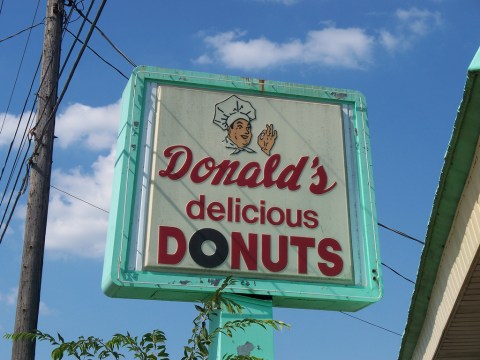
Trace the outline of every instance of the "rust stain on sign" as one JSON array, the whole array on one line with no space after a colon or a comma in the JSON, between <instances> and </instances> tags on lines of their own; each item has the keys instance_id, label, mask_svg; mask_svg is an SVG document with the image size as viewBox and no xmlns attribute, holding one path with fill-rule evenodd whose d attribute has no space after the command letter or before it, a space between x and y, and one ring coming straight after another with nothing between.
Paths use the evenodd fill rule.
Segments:
<instances>
[{"instance_id":1,"label":"rust stain on sign","mask_svg":"<svg viewBox=\"0 0 480 360\"><path fill-rule=\"evenodd\" d=\"M264 88L265 80L259 80L260 87L260 91L263 92L264 92Z\"/></svg>"}]
</instances>

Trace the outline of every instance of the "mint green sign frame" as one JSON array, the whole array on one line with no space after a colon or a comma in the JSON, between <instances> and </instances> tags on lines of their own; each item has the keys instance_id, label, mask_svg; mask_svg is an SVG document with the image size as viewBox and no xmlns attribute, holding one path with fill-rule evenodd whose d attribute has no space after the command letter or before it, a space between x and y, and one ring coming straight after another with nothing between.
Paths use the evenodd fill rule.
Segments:
<instances>
[{"instance_id":1,"label":"mint green sign frame","mask_svg":"<svg viewBox=\"0 0 480 360\"><path fill-rule=\"evenodd\" d=\"M364 96L356 91L296 84L231 76L140 66L134 70L123 94L120 126L118 137L116 161L102 283L102 289L106 295L113 297L178 301L199 301L213 292L227 275L211 275L204 272L190 274L169 272L147 271L138 266L137 252L138 242L131 237L141 220L136 205L141 195L140 186L145 154L144 140L148 136L145 124L148 119L144 106L153 86L172 86L203 90L220 91L230 94L269 97L341 105L344 113L344 136L345 165L348 178L348 199L354 280L352 284L329 283L272 279L237 277L237 283L226 290L235 294L256 296L271 300L273 306L295 308L355 311L381 299L383 291L376 211L366 104Z\"/></svg>"}]
</instances>

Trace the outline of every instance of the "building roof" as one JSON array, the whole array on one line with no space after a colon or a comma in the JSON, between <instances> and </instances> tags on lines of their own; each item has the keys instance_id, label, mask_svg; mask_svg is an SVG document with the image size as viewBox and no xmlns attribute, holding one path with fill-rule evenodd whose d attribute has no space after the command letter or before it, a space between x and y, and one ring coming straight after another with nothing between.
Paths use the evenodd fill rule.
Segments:
<instances>
[{"instance_id":1,"label":"building roof","mask_svg":"<svg viewBox=\"0 0 480 360\"><path fill-rule=\"evenodd\" d=\"M462 100L456 118L453 131L446 154L428 225L424 248L422 254L415 287L399 354L399 360L411 359L426 317L429 302L437 275L445 244L448 238L457 209L472 163L480 134L480 49L479 49L468 69L467 77Z\"/></svg>"}]
</instances>

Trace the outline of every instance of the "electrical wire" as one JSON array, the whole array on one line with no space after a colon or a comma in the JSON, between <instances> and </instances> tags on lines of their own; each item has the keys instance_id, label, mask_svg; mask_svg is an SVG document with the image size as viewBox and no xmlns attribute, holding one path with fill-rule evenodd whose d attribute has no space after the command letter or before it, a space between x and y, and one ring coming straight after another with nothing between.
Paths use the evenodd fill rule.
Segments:
<instances>
[{"instance_id":1,"label":"electrical wire","mask_svg":"<svg viewBox=\"0 0 480 360\"><path fill-rule=\"evenodd\" d=\"M60 95L57 99L56 103L49 117L46 121L41 134L35 134L36 127L38 126L38 123L30 130L39 140L44 136L49 124L55 117L56 112L67 90L73 76L73 75L84 52L87 44L93 32L95 25L98 21L106 3L106 0L103 0L99 8L82 47L79 52L65 84L64 85ZM27 169L27 173L22 181L22 185L16 196L5 226L4 226L2 234L0 236L0 244L3 239L5 233L8 227L13 214L19 199L26 189L27 178L33 160L37 153L41 144L41 141L37 141L33 153L25 163L26 157L23 161L26 165ZM14 192L14 190L12 190L8 204L1 221L0 228L5 217ZM15 189L20 173L19 171L14 188ZM43 112L38 118L38 119L45 114ZM51 91L50 98L53 94L54 90Z\"/></svg>"},{"instance_id":2,"label":"electrical wire","mask_svg":"<svg viewBox=\"0 0 480 360\"><path fill-rule=\"evenodd\" d=\"M104 212L108 214L110 212L106 210L81 198L61 189L55 186L51 185L52 188L64 194L84 203L88 205ZM394 273L405 280L413 284L415 284L415 282L408 278L403 275L385 263L383 261L381 264Z\"/></svg>"},{"instance_id":3,"label":"electrical wire","mask_svg":"<svg viewBox=\"0 0 480 360\"><path fill-rule=\"evenodd\" d=\"M372 326L382 330L398 336L403 336L399 333L394 331L360 318L352 315L343 311L340 311L342 314ZM81 198L70 193L60 189L54 185L50 185L52 188L64 194L93 207L106 213L110 212L106 210L87 201ZM382 264L403 278L411 282L413 282L412 281L404 277L387 265L385 265L382 261Z\"/></svg>"},{"instance_id":4,"label":"electrical wire","mask_svg":"<svg viewBox=\"0 0 480 360\"><path fill-rule=\"evenodd\" d=\"M92 35L95 25L98 21L105 5L107 0L103 0L98 10L95 18L92 24L84 42L71 69L68 77L66 81L54 107L49 117L46 121L45 125L43 129L42 134L40 134L40 138L44 136L46 130L49 124L55 116L59 106L64 97L67 90L75 72L81 58ZM38 147L40 146L40 141L36 146L34 154L38 151Z\"/></svg>"},{"instance_id":5,"label":"electrical wire","mask_svg":"<svg viewBox=\"0 0 480 360\"><path fill-rule=\"evenodd\" d=\"M2 199L0 201L0 206L2 205L13 177L15 177L14 172L18 164L18 160L24 149L28 133L31 132L31 127L34 117L34 111L38 96L38 92L34 99L28 120L24 130L22 138L17 148L17 153L13 164L11 168L9 177L2 195ZM35 80L38 74L42 60L42 55L40 55L36 70L31 82L28 94L27 96L18 121L14 136L10 144L0 176L0 181L2 178L6 167L8 163L13 145L17 137L19 127L23 119L26 107L30 98ZM11 190L10 197L8 202L1 222L0 223L0 228L10 205L11 199L18 183L18 178L20 175L21 169L20 167L13 189ZM45 80L43 77L40 82L39 88L41 88ZM47 71L51 65L51 61L46 67ZM15 204L11 210L12 214L15 208ZM19 192L19 194L23 194L24 190ZM30 147L30 140L27 152ZM23 163L25 160L25 155L24 157ZM16 204L18 200L13 203Z\"/></svg>"},{"instance_id":6,"label":"electrical wire","mask_svg":"<svg viewBox=\"0 0 480 360\"><path fill-rule=\"evenodd\" d=\"M14 83L7 106L2 124L0 128L0 135L2 133L6 119L6 117L10 108L11 102L13 98L18 80L19 76L23 63L28 46L32 30L32 28L31 28L28 35L23 51L19 65ZM34 23L36 18L40 2L40 0L37 0L37 5L35 9L34 15L32 20L32 24Z\"/></svg>"},{"instance_id":7,"label":"electrical wire","mask_svg":"<svg viewBox=\"0 0 480 360\"><path fill-rule=\"evenodd\" d=\"M89 46L87 44L88 39L90 38L94 28L98 20L99 15L100 15L104 5L105 5L106 1L104 1L101 6L98 12L97 11L97 16L94 22L88 21L92 26L89 33L87 36L87 41L81 43L84 45L80 51L79 55L77 56L77 60L70 73L70 75L63 89L61 94L56 103L56 105L52 114L54 114L58 108L58 106L62 99L67 89L73 74L78 63L79 59L82 55L85 49L85 46ZM21 174L17 174L17 178L15 182L14 188L10 194L11 194L9 201L7 205L7 208L4 214L3 218L4 219L10 205L11 199L17 185L19 176ZM97 53L94 51L94 53L114 68L124 77L127 77L123 73L114 67L104 59ZM9 181L7 184L7 190L13 175L14 166L13 170L11 171ZM18 195L14 204L17 203L19 195L24 191L19 191ZM10 154L10 150L5 162L8 163L8 158ZM21 152L19 151L17 154L16 160L18 160L18 156ZM12 214L15 207L15 204L12 209L10 210ZM94 1L93 1L90 6L89 10L92 8ZM62 72L65 67L66 60L62 68ZM78 7L74 6L77 10L82 11ZM73 35L69 30L65 28L66 31ZM34 133L35 127L30 130ZM51 119L48 119L46 123L48 124ZM69 20L67 18L66 23L69 23ZM74 46L73 45L69 54L70 54ZM35 149L34 154L35 156L37 148ZM4 196L8 191L3 192ZM77 35L75 39L79 40ZM30 159L30 162L33 158L33 155ZM11 144L13 146L14 139ZM89 12L88 10L87 15L88 17ZM86 16L84 22L87 20ZM4 171L4 167L3 169L2 174ZM79 32L80 34L81 28ZM112 45L114 44L110 42ZM89 48L92 50L93 52L93 49ZM117 47L117 51L119 51ZM44 114L40 114L41 116ZM3 198L2 201L3 203ZM2 221L3 224L3 219Z\"/></svg>"},{"instance_id":8,"label":"electrical wire","mask_svg":"<svg viewBox=\"0 0 480 360\"><path fill-rule=\"evenodd\" d=\"M83 199L59 188L52 185L51 186L51 187L60 192L86 204L104 212L108 214L110 212L106 210ZM415 284L415 282L408 278L403 275L382 261L381 264L394 273L405 280L413 284Z\"/></svg>"},{"instance_id":9,"label":"electrical wire","mask_svg":"<svg viewBox=\"0 0 480 360\"><path fill-rule=\"evenodd\" d=\"M1 229L9 209L10 208L10 212L0 237L0 244L2 241L20 197L25 193L28 182L30 167L30 161L27 162L27 157L29 153L32 138L28 138L27 134L27 130L32 122L34 117L33 115L37 97L35 99L29 117L15 158L14 163L11 168L9 177L2 195L2 199L0 201L0 206L2 205L13 177L15 178L15 181L12 189L1 220L0 223L0 229ZM21 186L11 208L10 205L14 194L17 187L20 176L22 172L22 168L21 167L15 176L14 172L19 163L18 159L23 152L24 154L21 164L25 164L26 169L26 173L21 183ZM20 117L19 124L20 124L22 118L33 86L33 83L39 70L41 58L31 85L30 91ZM26 139L28 139L28 147L24 152L24 150ZM5 167L8 161L8 157L10 156L10 148L4 166ZM16 132L11 144L12 145L15 140L17 132ZM3 174L3 167L2 169L2 176Z\"/></svg>"},{"instance_id":10,"label":"electrical wire","mask_svg":"<svg viewBox=\"0 0 480 360\"><path fill-rule=\"evenodd\" d=\"M72 36L73 36L75 40L72 45L68 53L67 58L69 58L74 46L77 41L84 45L83 41L79 37L85 23L88 22L92 24L88 17L95 1L92 1L88 9L86 15L81 11L75 3L69 4L72 6L72 10L74 9L80 14L83 19L82 23L79 30L77 31L77 35L74 34L67 28L64 29ZM87 44L87 48L91 51L100 59L108 65L115 70L122 76L128 80L128 78L126 75L100 55L99 53L94 50ZM125 58L126 57L110 40L106 40ZM97 27L95 28L105 37L107 36ZM63 66L60 73L61 75L63 71ZM79 2L82 4L83 6L83 2Z\"/></svg>"},{"instance_id":11,"label":"electrical wire","mask_svg":"<svg viewBox=\"0 0 480 360\"><path fill-rule=\"evenodd\" d=\"M73 11L73 7L74 1L72 0L66 0L69 2L64 4L66 6L70 6ZM78 21L81 17L79 14L75 19L71 20L71 19L68 20L68 24L74 23L74 22ZM82 0L80 0L75 2L77 5L77 7L79 3L84 9L84 1Z\"/></svg>"},{"instance_id":12,"label":"electrical wire","mask_svg":"<svg viewBox=\"0 0 480 360\"><path fill-rule=\"evenodd\" d=\"M378 223L379 226L383 228L393 232L404 237L414 241L423 245L425 245L425 242L424 242L409 235L403 232L389 227L381 223Z\"/></svg>"},{"instance_id":13,"label":"electrical wire","mask_svg":"<svg viewBox=\"0 0 480 360\"><path fill-rule=\"evenodd\" d=\"M87 201L70 193L60 189L52 185L50 186L58 191L86 204L104 212L108 214L110 212L106 210ZM396 332L381 326L365 320L352 315L342 311L340 312L345 315L375 327L390 333L400 336L403 336ZM414 284L415 284L413 281L405 277L395 270L389 266L382 262L382 265L386 267L393 272L404 279Z\"/></svg>"},{"instance_id":14,"label":"electrical wire","mask_svg":"<svg viewBox=\"0 0 480 360\"><path fill-rule=\"evenodd\" d=\"M66 191L60 189L53 185L49 185L54 189L64 194L84 203L108 214L110 212L106 210L85 200ZM343 314L357 320L390 333L394 334L398 336L403 336L399 333L391 330L379 325L375 324L371 322L352 315L346 312L340 311ZM382 265L386 267L402 278L414 284L413 281L405 277L395 270L389 266L382 262Z\"/></svg>"},{"instance_id":15,"label":"electrical wire","mask_svg":"<svg viewBox=\"0 0 480 360\"><path fill-rule=\"evenodd\" d=\"M18 201L21 196L26 190L28 182L30 171L31 163L27 161L26 166L26 172L24 178L22 179L22 183L20 188L15 198L14 203L8 217L4 227L0 236L0 244L1 244L12 217L15 209L18 203ZM15 183L15 188L20 176L21 172L19 170ZM2 224L8 211L5 211L0 223ZM9 202L11 201L14 192L12 191L10 195ZM23 160L24 164L28 153L28 149ZM28 147L30 149L30 142ZM1 224L0 227L1 229Z\"/></svg>"},{"instance_id":16,"label":"electrical wire","mask_svg":"<svg viewBox=\"0 0 480 360\"><path fill-rule=\"evenodd\" d=\"M15 141L18 133L18 131L24 115L26 107L28 103L33 87L35 81L41 64L41 57L40 58L36 70L31 82L28 94L21 112L13 138L10 143L2 170L0 172L0 182L3 177L4 171L6 167ZM36 102L36 96L30 114L22 139L18 148L21 148L25 138L28 129L33 117L32 115ZM16 160L18 156L18 152L16 158ZM1 200L0 203L1 206Z\"/></svg>"},{"instance_id":17,"label":"electrical wire","mask_svg":"<svg viewBox=\"0 0 480 360\"><path fill-rule=\"evenodd\" d=\"M52 188L75 199L91 206L108 214L110 212L106 210L87 201L70 193L63 190L53 185L50 185Z\"/></svg>"},{"instance_id":18,"label":"electrical wire","mask_svg":"<svg viewBox=\"0 0 480 360\"><path fill-rule=\"evenodd\" d=\"M391 271L405 280L413 284L415 284L415 282L399 273L398 271L394 270L394 269L383 262L381 264Z\"/></svg>"},{"instance_id":19,"label":"electrical wire","mask_svg":"<svg viewBox=\"0 0 480 360\"><path fill-rule=\"evenodd\" d=\"M76 42L75 40L69 50L62 66L59 72L58 78L61 77L75 46ZM73 12L73 6L69 13L64 22L64 29L62 36L62 41L67 29L68 24L71 16ZM55 116L60 102L57 97L57 100L55 108L52 112L51 117ZM57 87L53 87L47 98L51 98L56 91ZM43 108L42 114L37 114L37 119L41 118L45 115L46 108ZM52 58L49 63L46 67L45 72L46 73L48 72L53 60ZM93 7L96 0L92 0L89 9L88 14ZM83 21L78 32L80 34L86 21ZM29 131L33 134L35 134L36 125ZM42 79L40 84L39 89L41 89L44 81L44 79ZM47 120L46 127L51 119ZM36 153L37 149L36 147L34 154ZM69 0L69 5L70 4L71 0ZM78 54L77 57L78 60Z\"/></svg>"},{"instance_id":20,"label":"electrical wire","mask_svg":"<svg viewBox=\"0 0 480 360\"><path fill-rule=\"evenodd\" d=\"M383 224L379 222L378 221L378 225L383 228L393 232L406 238L414 241L423 245L425 244L425 243L401 231L394 229ZM409 282L415 285L415 281L412 280L403 275L385 263L383 261L381 264L394 273L398 276Z\"/></svg>"},{"instance_id":21,"label":"electrical wire","mask_svg":"<svg viewBox=\"0 0 480 360\"><path fill-rule=\"evenodd\" d=\"M5 41L15 37L21 34L26 31L31 30L45 23L43 21L36 24L21 30L16 33L6 37L7 38L0 39L0 43L4 42Z\"/></svg>"},{"instance_id":22,"label":"electrical wire","mask_svg":"<svg viewBox=\"0 0 480 360\"><path fill-rule=\"evenodd\" d=\"M77 36L75 36L75 40L74 41L71 45L69 50L65 58L64 63L61 68L59 72L59 77L61 77L71 55L72 54L80 34L83 30L83 28L86 22L85 18L81 24L77 32ZM95 0L94 0L92 1L91 1L90 5L87 11L87 16L91 11L95 2ZM64 29L66 33L68 30L67 25L66 24ZM72 5L70 15L71 15L74 9Z\"/></svg>"},{"instance_id":23,"label":"electrical wire","mask_svg":"<svg viewBox=\"0 0 480 360\"><path fill-rule=\"evenodd\" d=\"M55 114L72 78L79 61L84 52L85 48L91 36L97 22L100 16L106 1L104 0L101 5L97 13L95 20L92 22L89 21L91 25L91 27L85 42L82 42L83 45L71 70L68 78L58 99L50 117L46 122L44 130ZM4 228L3 232L0 237L0 244L2 240L11 218L19 198L25 191L26 178L25 176L22 182L22 186L15 199L14 204L11 210L6 224ZM30 165L37 151L38 143L35 150L27 163L27 176L29 172ZM8 204L7 209L4 214L2 220L0 224L0 229L8 209L14 190L12 190ZM17 178L15 182L14 189L15 189L18 182L20 172L17 174ZM34 133L36 126L30 130ZM124 75L117 69L121 74L122 76L127 77ZM70 33L71 33L68 29L64 29ZM96 205L90 204L94 207ZM43 132L42 134L39 136L43 136ZM62 71L64 68L62 66ZM77 35L76 39L77 38L79 40ZM98 208L102 210L104 209Z\"/></svg>"},{"instance_id":24,"label":"electrical wire","mask_svg":"<svg viewBox=\"0 0 480 360\"><path fill-rule=\"evenodd\" d=\"M402 336L403 335L399 333L388 329L379 325L373 323L360 318L350 314L343 311L339 311L343 314L350 317L362 322L363 322L372 326L383 330L390 333L394 334L398 336Z\"/></svg>"},{"instance_id":25,"label":"electrical wire","mask_svg":"<svg viewBox=\"0 0 480 360\"><path fill-rule=\"evenodd\" d=\"M134 62L123 53L106 35L95 23L95 28L104 38L126 61L134 67L137 67L136 63ZM81 17L82 16L87 21L91 24L93 23L88 19L88 15L84 15L82 11L74 4L74 7Z\"/></svg>"},{"instance_id":26,"label":"electrical wire","mask_svg":"<svg viewBox=\"0 0 480 360\"><path fill-rule=\"evenodd\" d=\"M128 80L129 78L129 77L125 75L122 71L109 62L104 58L97 52L89 46L87 44L87 48L92 52L101 60L106 64L115 70L123 77ZM68 33L74 37L82 44L84 43L74 34L68 30L67 31Z\"/></svg>"},{"instance_id":27,"label":"electrical wire","mask_svg":"<svg viewBox=\"0 0 480 360\"><path fill-rule=\"evenodd\" d=\"M14 172L18 164L18 160L24 149L25 142L24 141L29 122L31 122L33 111L30 114L30 118L27 122L22 140L18 148L18 151L7 182L5 187L5 191L2 191L2 198L0 202L0 206L2 205L12 180L15 177ZM10 145L5 162L0 173L0 181L3 176L11 153L11 151L14 143L27 105L36 76L38 72L38 68L32 80L28 96L24 104L21 115L16 128L14 137ZM0 135L3 130L7 114L8 114L13 96L28 46L32 28L36 27L31 25L29 34L25 45L16 77L5 114L0 131ZM11 191L10 196L0 223L0 230L4 221L12 200L13 195L18 184L21 172L19 168L13 188ZM40 1L38 1L32 21L32 25L35 23ZM24 177L21 188L19 192L20 194L24 192L27 181L28 180ZM18 196L11 209L11 211L7 221L9 222L11 218L18 199ZM24 160L25 162L30 147L30 143L24 155ZM4 227L0 241L4 238L3 237L8 225ZM29 167L27 164L27 174Z\"/></svg>"}]
</instances>

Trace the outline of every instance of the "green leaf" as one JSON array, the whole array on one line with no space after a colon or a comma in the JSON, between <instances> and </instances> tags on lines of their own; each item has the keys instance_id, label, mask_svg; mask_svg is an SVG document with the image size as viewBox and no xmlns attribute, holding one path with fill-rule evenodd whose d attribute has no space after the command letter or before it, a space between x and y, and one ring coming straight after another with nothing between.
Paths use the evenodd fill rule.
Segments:
<instances>
[{"instance_id":1,"label":"green leaf","mask_svg":"<svg viewBox=\"0 0 480 360\"><path fill-rule=\"evenodd\" d=\"M63 351L59 348L57 348L53 350L51 354L53 360L61 360L63 357Z\"/></svg>"},{"instance_id":2,"label":"green leaf","mask_svg":"<svg viewBox=\"0 0 480 360\"><path fill-rule=\"evenodd\" d=\"M52 359L61 360L65 355L79 359L106 359L112 357L116 359L125 358L124 352L129 359L156 360L160 359L169 360L165 345L166 339L164 332L158 330L154 330L139 337L133 336L128 332L124 334L115 334L107 341L91 336L87 338L81 336L75 341L68 342L57 332L58 341L50 335L37 330L32 333L6 334L2 337L13 340L24 339L47 341L53 346ZM207 321L224 309L234 314L243 312L243 307L224 295L224 290L230 285L234 284L235 280L229 275L214 292L199 305L194 305L199 314L194 318L191 336L184 348L184 355L181 360L192 360L205 359L208 355L208 347L220 332L232 338L233 332L240 329L246 332L247 326L258 325L264 328L271 327L277 330L290 326L283 322L270 319L266 320L245 318L227 322L221 327L209 332L207 328ZM250 356L237 356L229 355L226 359L247 359L252 360L257 358Z\"/></svg>"}]
</instances>

